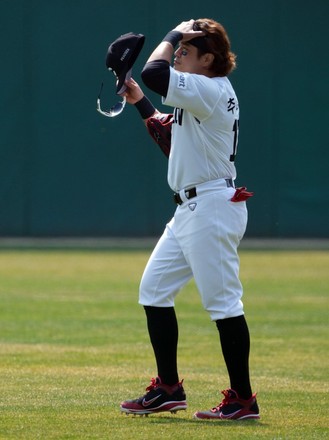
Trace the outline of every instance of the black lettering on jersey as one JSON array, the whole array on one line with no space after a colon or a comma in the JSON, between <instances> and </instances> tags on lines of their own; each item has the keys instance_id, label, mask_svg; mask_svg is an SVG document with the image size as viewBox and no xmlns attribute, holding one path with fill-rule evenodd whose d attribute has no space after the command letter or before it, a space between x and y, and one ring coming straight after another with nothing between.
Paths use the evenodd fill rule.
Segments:
<instances>
[{"instance_id":1,"label":"black lettering on jersey","mask_svg":"<svg viewBox=\"0 0 329 440\"><path fill-rule=\"evenodd\" d=\"M238 110L238 106L236 102L235 103L235 98L230 98L227 102L227 111L229 112L231 111L233 115L236 108L237 111Z\"/></svg>"},{"instance_id":2,"label":"black lettering on jersey","mask_svg":"<svg viewBox=\"0 0 329 440\"><path fill-rule=\"evenodd\" d=\"M183 115L184 109L176 108L174 110L174 118L173 122L181 126L182 126L183 119Z\"/></svg>"}]
</instances>

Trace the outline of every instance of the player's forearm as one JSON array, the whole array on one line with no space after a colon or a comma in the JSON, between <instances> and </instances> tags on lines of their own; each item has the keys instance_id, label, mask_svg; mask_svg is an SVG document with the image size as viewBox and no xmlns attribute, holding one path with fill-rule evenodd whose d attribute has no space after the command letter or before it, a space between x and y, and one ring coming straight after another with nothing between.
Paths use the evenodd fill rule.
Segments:
<instances>
[{"instance_id":1,"label":"player's forearm","mask_svg":"<svg viewBox=\"0 0 329 440\"><path fill-rule=\"evenodd\" d=\"M165 37L161 43L157 46L150 56L147 62L158 60L164 60L171 63L172 58L174 51L174 49L177 44L183 37L182 33L178 31L170 31Z\"/></svg>"},{"instance_id":2,"label":"player's forearm","mask_svg":"<svg viewBox=\"0 0 329 440\"><path fill-rule=\"evenodd\" d=\"M164 60L169 62L170 63L171 62L174 50L173 46L168 42L162 41L156 48L152 53L148 59L147 62L149 62L157 60Z\"/></svg>"}]
</instances>

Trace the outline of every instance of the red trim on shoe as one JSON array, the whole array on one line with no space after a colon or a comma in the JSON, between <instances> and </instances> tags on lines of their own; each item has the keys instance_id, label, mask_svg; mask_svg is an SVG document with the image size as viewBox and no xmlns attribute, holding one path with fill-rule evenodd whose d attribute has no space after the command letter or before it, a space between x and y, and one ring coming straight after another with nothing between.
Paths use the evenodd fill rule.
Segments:
<instances>
[{"instance_id":1,"label":"red trim on shoe","mask_svg":"<svg viewBox=\"0 0 329 440\"><path fill-rule=\"evenodd\" d=\"M121 411L129 414L148 414L165 411L175 412L179 410L184 410L187 408L186 397L182 384L183 380L174 385L170 386L162 383L160 377L152 378L150 384L146 389L146 394L134 400L123 401L120 406Z\"/></svg>"},{"instance_id":2,"label":"red trim on shoe","mask_svg":"<svg viewBox=\"0 0 329 440\"><path fill-rule=\"evenodd\" d=\"M222 402L217 406L207 411L199 411L194 414L194 418L201 419L230 419L234 420L253 419L260 419L259 412L256 397L256 393L251 396L249 400L241 399L235 391L231 389L222 391L224 398Z\"/></svg>"}]
</instances>

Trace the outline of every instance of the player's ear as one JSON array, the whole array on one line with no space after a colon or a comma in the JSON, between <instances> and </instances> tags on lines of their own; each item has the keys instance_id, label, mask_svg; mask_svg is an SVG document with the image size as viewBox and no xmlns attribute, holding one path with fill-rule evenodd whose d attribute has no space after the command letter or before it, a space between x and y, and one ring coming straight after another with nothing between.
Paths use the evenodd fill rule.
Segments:
<instances>
[{"instance_id":1,"label":"player's ear","mask_svg":"<svg viewBox=\"0 0 329 440\"><path fill-rule=\"evenodd\" d=\"M202 55L203 63L203 64L205 68L211 68L212 64L214 60L214 54L210 53L206 53Z\"/></svg>"}]
</instances>

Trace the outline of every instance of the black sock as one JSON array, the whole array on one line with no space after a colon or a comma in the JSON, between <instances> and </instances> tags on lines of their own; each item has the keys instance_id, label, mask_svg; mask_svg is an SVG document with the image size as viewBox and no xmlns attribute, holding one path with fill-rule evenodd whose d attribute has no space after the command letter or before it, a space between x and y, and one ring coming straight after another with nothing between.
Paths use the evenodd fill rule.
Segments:
<instances>
[{"instance_id":1,"label":"black sock","mask_svg":"<svg viewBox=\"0 0 329 440\"><path fill-rule=\"evenodd\" d=\"M174 307L159 308L161 307L144 306L145 312L146 312L148 329L157 364L158 374L164 384L173 385L179 381L177 369L177 355L178 333L178 326Z\"/></svg>"},{"instance_id":2,"label":"black sock","mask_svg":"<svg viewBox=\"0 0 329 440\"><path fill-rule=\"evenodd\" d=\"M250 340L248 327L244 315L239 316L216 321L216 324L219 331L222 350L224 358L227 368L230 380L230 385L233 390L235 390L242 399L249 399L252 394L249 375L249 362Z\"/></svg>"}]
</instances>

